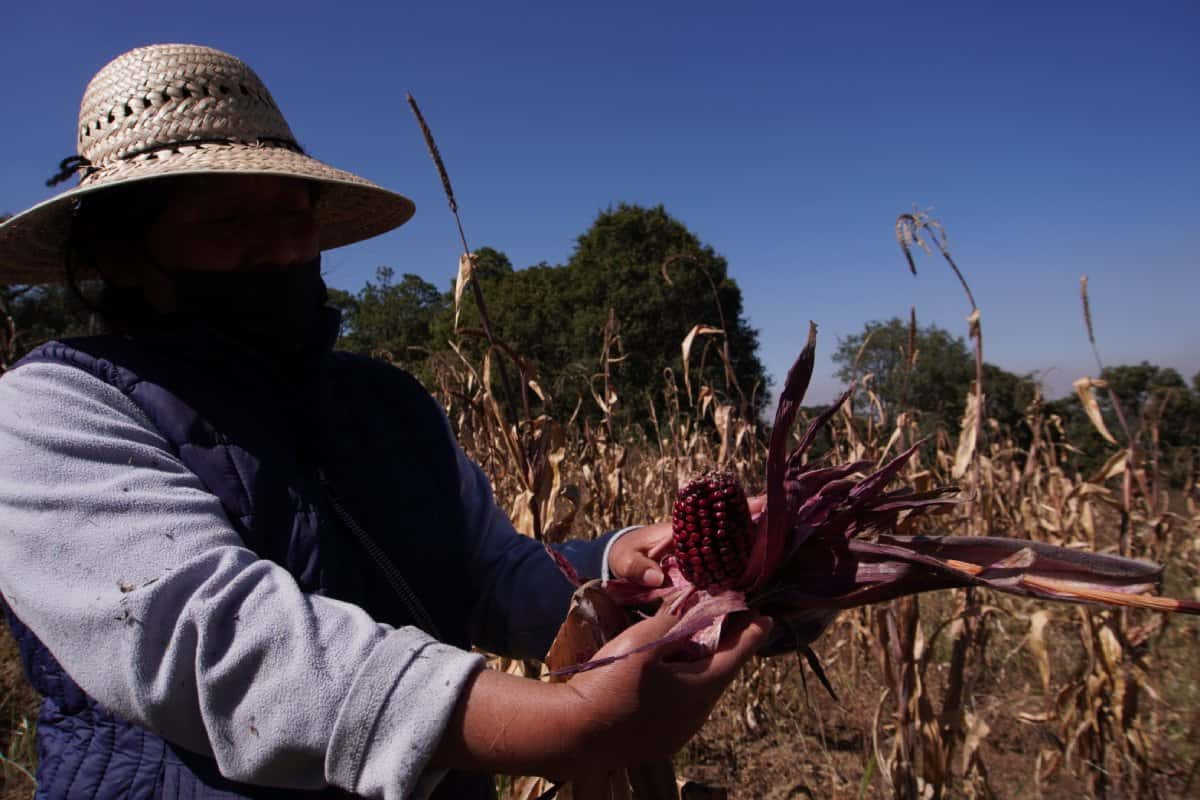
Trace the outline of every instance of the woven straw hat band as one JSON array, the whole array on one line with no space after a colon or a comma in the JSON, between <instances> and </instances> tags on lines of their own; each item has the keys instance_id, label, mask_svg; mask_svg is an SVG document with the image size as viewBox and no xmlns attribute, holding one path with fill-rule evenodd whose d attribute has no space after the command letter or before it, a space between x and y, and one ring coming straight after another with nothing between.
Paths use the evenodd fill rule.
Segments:
<instances>
[{"instance_id":1,"label":"woven straw hat band","mask_svg":"<svg viewBox=\"0 0 1200 800\"><path fill-rule=\"evenodd\" d=\"M168 148L189 142L233 142L263 146L280 146L299 151L289 127L263 82L245 63L230 55L208 48L186 45L142 47L122 55L103 68L88 85L79 113L78 152L91 166L82 182L86 184L124 160L155 156Z\"/></svg>"}]
</instances>

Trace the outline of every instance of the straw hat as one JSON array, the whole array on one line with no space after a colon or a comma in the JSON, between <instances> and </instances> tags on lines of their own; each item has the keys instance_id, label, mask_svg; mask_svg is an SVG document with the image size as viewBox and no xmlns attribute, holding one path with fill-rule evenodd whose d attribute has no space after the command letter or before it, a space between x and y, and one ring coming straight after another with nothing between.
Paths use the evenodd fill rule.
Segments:
<instances>
[{"instance_id":1,"label":"straw hat","mask_svg":"<svg viewBox=\"0 0 1200 800\"><path fill-rule=\"evenodd\" d=\"M63 280L64 250L74 198L119 185L169 176L203 173L238 173L292 176L320 182L321 192L315 213L321 250L330 249L381 234L406 222L415 210L411 200L305 155L264 84L246 64L231 55L206 47L172 44L144 47L122 54L101 69L87 86L81 105L77 138L78 156L63 161L61 177L80 172L79 186L39 204L0 225L0 282L28 283Z\"/></svg>"}]
</instances>

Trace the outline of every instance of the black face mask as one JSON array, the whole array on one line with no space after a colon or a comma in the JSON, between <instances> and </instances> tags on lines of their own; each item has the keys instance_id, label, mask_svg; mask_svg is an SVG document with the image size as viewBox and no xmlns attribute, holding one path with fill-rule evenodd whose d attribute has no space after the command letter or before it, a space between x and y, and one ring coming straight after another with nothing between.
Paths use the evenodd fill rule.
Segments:
<instances>
[{"instance_id":1,"label":"black face mask","mask_svg":"<svg viewBox=\"0 0 1200 800\"><path fill-rule=\"evenodd\" d=\"M176 318L199 322L265 356L293 360L321 346L327 338L327 290L320 273L320 255L311 261L286 267L242 269L228 271L186 270L163 271L174 292Z\"/></svg>"}]
</instances>

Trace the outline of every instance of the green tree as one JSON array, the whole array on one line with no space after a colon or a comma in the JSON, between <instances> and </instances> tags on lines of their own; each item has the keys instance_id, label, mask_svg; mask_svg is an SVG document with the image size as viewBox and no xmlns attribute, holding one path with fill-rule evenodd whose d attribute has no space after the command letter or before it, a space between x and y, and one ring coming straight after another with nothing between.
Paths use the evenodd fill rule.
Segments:
<instances>
[{"instance_id":1,"label":"green tree","mask_svg":"<svg viewBox=\"0 0 1200 800\"><path fill-rule=\"evenodd\" d=\"M530 362L542 383L555 395L573 393L578 386L579 365L567 335L570 313L566 289L569 273L566 268L539 264L517 271L483 276L480 280L494 335ZM464 296L458 325L466 339L466 346L478 354L486 345L475 304L471 296ZM453 310L446 310L434 328L444 342L453 336ZM574 380L567 380L565 376L573 369Z\"/></svg>"},{"instance_id":2,"label":"green tree","mask_svg":"<svg viewBox=\"0 0 1200 800\"><path fill-rule=\"evenodd\" d=\"M473 280L477 282L484 297L493 337L529 363L542 386L550 391L554 412L570 411L579 380L565 381L564 376L572 359L564 343L564 321L571 313L565 304L563 287L568 278L567 269L542 263L516 271L505 252L486 246L474 250L475 262ZM445 297L445 305L430 325L435 348L444 348L449 341L456 341L466 355L477 363L489 346L472 289L467 289L461 299L456 330L452 279ZM507 370L516 392L515 369L510 366Z\"/></svg>"},{"instance_id":3,"label":"green tree","mask_svg":"<svg viewBox=\"0 0 1200 800\"><path fill-rule=\"evenodd\" d=\"M908 409L920 412L922 428L930 431L940 427L953 431L959 428L967 394L975 377L974 357L964 340L935 325L918 327L914 336L908 323L896 317L889 320L868 322L861 332L840 339L832 358L837 367L836 377L845 382L871 374L871 386L891 416ZM1016 375L992 364L984 363L985 413L1023 441L1028 434L1022 421L1024 411L1035 395L1031 378ZM915 349L915 360L911 358L910 349Z\"/></svg>"},{"instance_id":4,"label":"green tree","mask_svg":"<svg viewBox=\"0 0 1200 800\"><path fill-rule=\"evenodd\" d=\"M1136 436L1143 427L1160 419L1175 433L1183 433L1191 429L1196 423L1191 404L1191 393L1185 381L1175 369L1160 367L1144 361L1137 365L1122 365L1105 368L1100 375L1106 381L1127 414L1127 421L1131 427L1131 433ZM1102 406L1106 408L1110 401L1106 393L1102 393Z\"/></svg>"},{"instance_id":5,"label":"green tree","mask_svg":"<svg viewBox=\"0 0 1200 800\"><path fill-rule=\"evenodd\" d=\"M706 370L697 376L734 401L739 400L738 385L746 395L756 397L754 412L760 411L765 400L766 376L757 354L758 334L745 320L740 288L728 274L727 262L660 206L649 208L623 204L602 212L581 237L567 265L571 272L568 289L573 310L569 332L573 352L597 359L597 333L604 328L611 308L620 321L620 334L626 359L617 374L617 390L629 399L660 383L664 368L681 371L680 343L697 324L723 328L728 341L731 364L736 385L727 385L719 360L710 358ZM663 264L670 259L669 282L663 278Z\"/></svg>"},{"instance_id":6,"label":"green tree","mask_svg":"<svg viewBox=\"0 0 1200 800\"><path fill-rule=\"evenodd\" d=\"M1120 365L1104 368L1100 375L1116 396L1130 434L1143 450L1154 454L1161 470L1172 483L1180 485L1190 471L1200 467L1200 391L1189 387L1178 371L1143 361L1136 365ZM1078 396L1073 395L1053 403L1053 410L1063 416L1067 439L1081 451L1073 457L1073 465L1085 475L1093 474L1114 451L1114 446L1103 439L1087 417ZM1096 390L1095 395L1106 425L1119 442L1124 443L1125 433L1107 390Z\"/></svg>"},{"instance_id":7,"label":"green tree","mask_svg":"<svg viewBox=\"0 0 1200 800\"><path fill-rule=\"evenodd\" d=\"M339 347L364 354L387 354L389 358L415 368L423 362L432 343L431 328L433 321L446 307L446 298L435 286L412 274L404 274L397 283L394 271L387 267L380 267L373 282L369 282L355 295L334 289L330 293L330 303L343 311L343 327Z\"/></svg>"},{"instance_id":8,"label":"green tree","mask_svg":"<svg viewBox=\"0 0 1200 800\"><path fill-rule=\"evenodd\" d=\"M513 265L508 257L504 252L486 246L474 251L474 277L484 285L491 285L504 280L514 273Z\"/></svg>"},{"instance_id":9,"label":"green tree","mask_svg":"<svg viewBox=\"0 0 1200 800\"><path fill-rule=\"evenodd\" d=\"M602 334L612 309L618 321L623 359L611 373L624 414L644 416L646 393L660 384L665 367L681 373L680 343L694 325L724 326L729 336L729 350L736 377L748 396L758 385L757 403L761 407L766 376L757 355L757 334L744 320L740 289L728 276L727 263L663 209L623 205L601 213L580 239L568 263L559 267L543 263L514 271L506 255L489 247L477 250L476 276L484 296L494 334L533 364L544 387L556 398L551 410L561 414L571 413L579 396L589 397L592 378L601 371ZM476 355L487 344L479 334L479 316L469 292L464 298L459 323ZM705 380L736 401L740 398L732 385L727 388L717 359L710 357L707 368L695 380ZM453 334L453 310L448 307L433 324L435 339L448 340ZM670 283L663 278L663 262L677 256L669 271ZM593 404L584 403L585 413L598 413Z\"/></svg>"},{"instance_id":10,"label":"green tree","mask_svg":"<svg viewBox=\"0 0 1200 800\"><path fill-rule=\"evenodd\" d=\"M35 347L48 340L84 335L89 331L88 313L67 287L60 284L40 285L0 285L0 372L10 366Z\"/></svg>"}]
</instances>

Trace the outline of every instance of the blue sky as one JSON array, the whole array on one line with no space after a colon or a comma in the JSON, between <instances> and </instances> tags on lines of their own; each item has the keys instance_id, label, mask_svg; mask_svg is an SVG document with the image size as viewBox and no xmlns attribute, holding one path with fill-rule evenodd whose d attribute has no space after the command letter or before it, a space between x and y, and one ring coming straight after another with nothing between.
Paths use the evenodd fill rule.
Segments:
<instances>
[{"instance_id":1,"label":"blue sky","mask_svg":"<svg viewBox=\"0 0 1200 800\"><path fill-rule=\"evenodd\" d=\"M324 3L183 5L100 3L26 3L6 14L0 42L5 120L0 136L8 158L0 180L0 211L18 212L50 194L42 182L72 150L78 102L88 78L110 58L131 47L158 41L205 43L239 55L263 77L308 152L414 198L419 214L400 231L326 255L329 283L354 291L383 264L446 287L457 261L458 240L436 176L403 99L410 89L420 102L449 167L470 241L506 251L517 266L563 262L599 210L619 202L660 204L728 259L770 373L781 381L813 318L821 326L820 353L810 400L828 400L838 390L828 353L866 321L909 314L965 335L966 299L941 261L921 258L919 277L909 275L892 233L895 216L918 205L941 219L982 310L986 359L1016 372L1039 372L1053 396L1095 369L1079 312L1078 278L1089 275L1099 344L1107 364L1153 361L1193 376L1200 366L1200 9L1194 2L1038 3L785 3L501 4Z\"/></svg>"}]
</instances>

